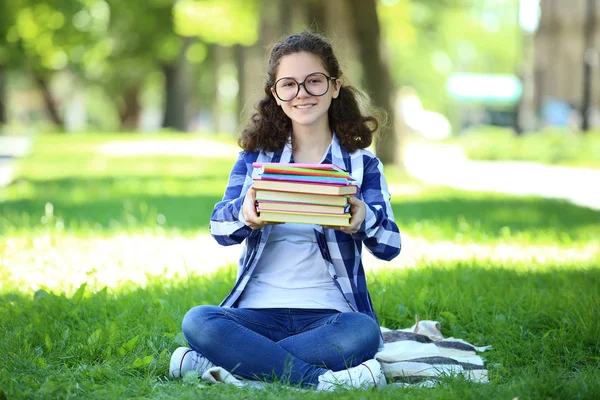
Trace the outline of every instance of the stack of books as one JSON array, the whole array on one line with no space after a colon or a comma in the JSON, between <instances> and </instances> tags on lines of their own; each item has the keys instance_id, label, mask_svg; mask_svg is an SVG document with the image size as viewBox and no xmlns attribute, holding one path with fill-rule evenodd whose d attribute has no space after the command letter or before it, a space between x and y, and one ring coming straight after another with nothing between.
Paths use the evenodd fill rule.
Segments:
<instances>
[{"instance_id":1,"label":"stack of books","mask_svg":"<svg viewBox=\"0 0 600 400\"><path fill-rule=\"evenodd\" d=\"M257 209L260 219L267 222L287 222L326 225L333 226L348 226L350 218L348 203L348 197L357 193L358 187L353 184L350 175L339 166L331 164L260 163L253 163L253 186L256 191Z\"/></svg>"}]
</instances>

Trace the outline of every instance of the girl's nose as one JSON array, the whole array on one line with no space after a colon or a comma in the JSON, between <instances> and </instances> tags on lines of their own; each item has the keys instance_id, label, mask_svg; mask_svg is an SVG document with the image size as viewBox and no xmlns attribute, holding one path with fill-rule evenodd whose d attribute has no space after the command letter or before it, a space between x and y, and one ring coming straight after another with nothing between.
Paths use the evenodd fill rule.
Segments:
<instances>
[{"instance_id":1,"label":"girl's nose","mask_svg":"<svg viewBox=\"0 0 600 400\"><path fill-rule=\"evenodd\" d=\"M299 86L299 90L297 95L296 97L306 97L310 96L310 92L309 94L307 90L306 91L305 83L301 83ZM301 95L302 93L302 96Z\"/></svg>"}]
</instances>

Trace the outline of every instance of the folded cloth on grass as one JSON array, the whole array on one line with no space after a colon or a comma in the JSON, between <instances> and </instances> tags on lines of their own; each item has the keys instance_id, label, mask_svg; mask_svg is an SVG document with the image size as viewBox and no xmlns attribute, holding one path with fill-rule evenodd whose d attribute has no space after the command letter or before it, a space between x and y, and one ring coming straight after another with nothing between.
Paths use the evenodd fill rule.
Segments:
<instances>
[{"instance_id":1,"label":"folded cloth on grass","mask_svg":"<svg viewBox=\"0 0 600 400\"><path fill-rule=\"evenodd\" d=\"M461 376L468 380L476 382L488 382L488 372L483 359L477 353L491 349L491 346L485 346L477 347L461 339L449 338L444 338L440 330L440 323L436 321L421 321L417 320L416 324L410 328L394 330L381 327L384 340L384 349L376 354L375 358L381 363L383 371L389 381L402 386L412 385L433 386L442 376Z\"/></svg>"},{"instance_id":2,"label":"folded cloth on grass","mask_svg":"<svg viewBox=\"0 0 600 400\"><path fill-rule=\"evenodd\" d=\"M384 340L384 349L376 354L375 358L381 363L382 369L388 381L397 386L434 386L438 379L445 376L461 376L468 380L476 382L488 382L487 369L482 358L477 353L491 349L491 346L485 346L477 347L461 339L449 338L444 338L440 330L440 323L436 321L421 321L417 319L416 324L409 328L396 330L381 327ZM264 387L266 383L255 381L238 379L221 367L213 367L203 373L201 380L212 383L222 383L259 388Z\"/></svg>"},{"instance_id":3,"label":"folded cloth on grass","mask_svg":"<svg viewBox=\"0 0 600 400\"><path fill-rule=\"evenodd\" d=\"M204 381L211 383L223 383L232 384L239 387L243 386L248 387L262 388L265 384L259 381L241 380L235 377L225 369L221 367L212 367L204 372L201 377Z\"/></svg>"}]
</instances>

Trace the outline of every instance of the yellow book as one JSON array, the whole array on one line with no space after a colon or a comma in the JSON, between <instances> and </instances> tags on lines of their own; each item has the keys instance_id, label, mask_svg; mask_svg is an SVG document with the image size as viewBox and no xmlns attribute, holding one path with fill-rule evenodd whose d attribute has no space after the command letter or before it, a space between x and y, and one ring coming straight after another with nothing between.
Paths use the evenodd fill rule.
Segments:
<instances>
[{"instance_id":1,"label":"yellow book","mask_svg":"<svg viewBox=\"0 0 600 400\"><path fill-rule=\"evenodd\" d=\"M311 224L337 226L348 226L351 215L348 213L339 215L327 214L304 213L296 212L274 211L260 211L259 219L266 222L285 222Z\"/></svg>"}]
</instances>

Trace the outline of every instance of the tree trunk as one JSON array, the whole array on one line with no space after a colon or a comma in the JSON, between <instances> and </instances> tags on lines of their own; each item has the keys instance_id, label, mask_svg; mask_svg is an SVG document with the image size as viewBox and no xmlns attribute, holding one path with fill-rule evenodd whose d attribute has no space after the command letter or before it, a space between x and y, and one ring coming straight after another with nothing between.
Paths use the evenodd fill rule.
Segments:
<instances>
[{"instance_id":1,"label":"tree trunk","mask_svg":"<svg viewBox=\"0 0 600 400\"><path fill-rule=\"evenodd\" d=\"M326 34L328 26L327 22L327 2L320 0L310 0L305 3L307 23L310 29L315 32Z\"/></svg>"},{"instance_id":2,"label":"tree trunk","mask_svg":"<svg viewBox=\"0 0 600 400\"><path fill-rule=\"evenodd\" d=\"M218 87L220 76L221 52L222 50L218 44L210 44L208 47L208 55L211 67L213 80L212 81L212 87L210 91L211 101L211 115L212 129L215 134L219 133L221 129L221 125L220 121L221 117L220 96L219 97Z\"/></svg>"},{"instance_id":3,"label":"tree trunk","mask_svg":"<svg viewBox=\"0 0 600 400\"><path fill-rule=\"evenodd\" d=\"M376 0L349 0L348 4L352 17L355 37L359 48L359 55L363 70L363 82L375 106L382 108L387 113L388 123L380 129L380 136L376 142L376 154L384 164L395 164L400 160L394 123L393 100L393 84L387 63L381 50L380 29L376 6Z\"/></svg>"},{"instance_id":4,"label":"tree trunk","mask_svg":"<svg viewBox=\"0 0 600 400\"><path fill-rule=\"evenodd\" d=\"M596 16L596 0L587 0L585 13L584 32L584 54L583 58L584 62L583 85L583 95L581 112L582 120L582 131L587 132L590 126L589 121L589 111L591 106L592 74L592 64L596 55L594 47L595 24Z\"/></svg>"},{"instance_id":5,"label":"tree trunk","mask_svg":"<svg viewBox=\"0 0 600 400\"><path fill-rule=\"evenodd\" d=\"M5 76L6 72L3 66L0 66L0 125L3 125L7 123L7 116L5 102L5 96L6 92L5 88L6 82Z\"/></svg>"},{"instance_id":6,"label":"tree trunk","mask_svg":"<svg viewBox=\"0 0 600 400\"><path fill-rule=\"evenodd\" d=\"M245 102L247 96L246 91L246 81L245 83L246 75L246 52L244 46L236 44L233 49L234 57L236 66L238 83L237 103L236 118L236 125L239 126L242 121L242 115L244 110Z\"/></svg>"},{"instance_id":7,"label":"tree trunk","mask_svg":"<svg viewBox=\"0 0 600 400\"><path fill-rule=\"evenodd\" d=\"M58 109L55 99L50 90L47 80L40 74L34 71L33 75L34 79L40 90L45 104L47 112L51 122L57 126L61 131L64 130L64 121L60 115Z\"/></svg>"},{"instance_id":8,"label":"tree trunk","mask_svg":"<svg viewBox=\"0 0 600 400\"><path fill-rule=\"evenodd\" d=\"M273 43L280 38L285 29L289 29L289 26L283 27L279 20L282 14L279 8L281 2L269 2L265 1L261 3L260 16L260 27L258 40L255 44L244 49L245 69L244 78L240 84L240 99L242 105L241 122L240 127L243 129L248 120L256 110L256 105L264 96L265 75L267 66L268 51Z\"/></svg>"},{"instance_id":9,"label":"tree trunk","mask_svg":"<svg viewBox=\"0 0 600 400\"><path fill-rule=\"evenodd\" d=\"M293 27L293 9L295 0L280 0L278 5L279 9L279 16L278 18L280 26L281 35L286 35L292 33Z\"/></svg>"},{"instance_id":10,"label":"tree trunk","mask_svg":"<svg viewBox=\"0 0 600 400\"><path fill-rule=\"evenodd\" d=\"M188 99L189 89L186 78L187 72L185 54L191 43L191 39L187 38L183 40L182 48L178 57L173 63L167 64L163 64L162 68L165 78L165 107L163 123L163 128L171 128L183 132L187 131L188 125L188 120L186 110L186 104Z\"/></svg>"},{"instance_id":11,"label":"tree trunk","mask_svg":"<svg viewBox=\"0 0 600 400\"><path fill-rule=\"evenodd\" d=\"M123 96L123 107L121 108L120 115L121 129L123 130L134 131L138 129L139 121L141 112L141 108L139 100L139 95L140 89L138 85L124 89Z\"/></svg>"}]
</instances>

